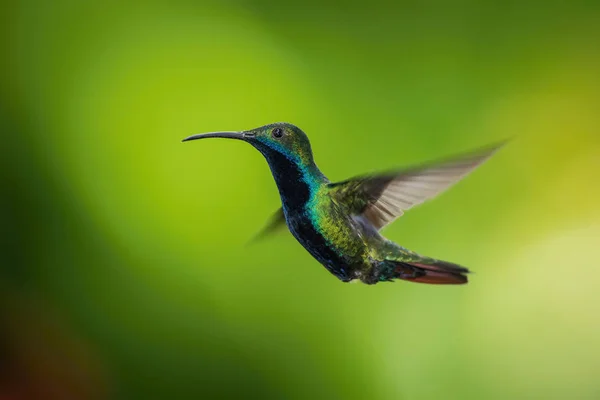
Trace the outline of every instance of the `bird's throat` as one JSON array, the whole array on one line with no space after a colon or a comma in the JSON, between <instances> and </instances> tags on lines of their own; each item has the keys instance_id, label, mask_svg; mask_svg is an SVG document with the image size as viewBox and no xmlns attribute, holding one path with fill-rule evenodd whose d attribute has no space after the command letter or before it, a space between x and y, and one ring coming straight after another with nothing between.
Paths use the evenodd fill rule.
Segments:
<instances>
[{"instance_id":1,"label":"bird's throat","mask_svg":"<svg viewBox=\"0 0 600 400\"><path fill-rule=\"evenodd\" d=\"M268 162L279 191L282 203L284 207L288 212L301 211L310 200L312 195L320 186L328 183L327 179L312 161L309 163L305 164L300 161L276 151L272 151L264 154Z\"/></svg>"}]
</instances>

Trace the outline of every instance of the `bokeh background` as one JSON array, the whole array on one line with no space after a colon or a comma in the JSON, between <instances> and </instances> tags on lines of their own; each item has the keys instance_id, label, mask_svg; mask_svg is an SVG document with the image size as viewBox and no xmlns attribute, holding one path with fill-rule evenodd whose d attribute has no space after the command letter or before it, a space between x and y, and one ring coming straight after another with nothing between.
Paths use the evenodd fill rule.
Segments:
<instances>
[{"instance_id":1,"label":"bokeh background","mask_svg":"<svg viewBox=\"0 0 600 400\"><path fill-rule=\"evenodd\" d=\"M506 1L346 2L269 0L97 2L22 0L1 4L2 60L0 87L2 251L0 277L0 399L528 399L600 399L600 206L600 12L597 1ZM262 156L245 143L221 140L181 143L181 138L203 131L248 129L276 121L293 122L310 134L318 165L332 180L449 156L510 137L514 140L484 166L439 198L408 213L385 231L386 236L418 252L467 265L476 271L467 287L434 287L400 282L371 286L340 283L306 253L287 232L253 246L245 245L279 205L277 191Z\"/></svg>"}]
</instances>

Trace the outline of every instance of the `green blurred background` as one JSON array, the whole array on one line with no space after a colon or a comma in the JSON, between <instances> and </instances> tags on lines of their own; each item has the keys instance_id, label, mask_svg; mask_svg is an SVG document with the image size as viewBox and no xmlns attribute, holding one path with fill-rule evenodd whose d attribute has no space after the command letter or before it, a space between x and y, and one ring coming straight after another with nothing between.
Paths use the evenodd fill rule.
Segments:
<instances>
[{"instance_id":1,"label":"green blurred background","mask_svg":"<svg viewBox=\"0 0 600 400\"><path fill-rule=\"evenodd\" d=\"M2 266L0 274L0 399L511 399L515 398L600 399L600 261L600 8L595 1L499 1L351 2L250 0L240 1L97 2L32 0L1 3L2 63L0 108L2 195ZM476 271L467 287L434 287L400 282L372 286L340 283L306 253L287 232L249 248L245 244L280 204L276 189L262 156L245 143L226 141L180 143L181 138L204 131L248 129L276 121L294 122L310 135L318 164L331 180L448 156L512 136L516 140L445 195L411 212L385 231L388 237L418 252L467 265Z\"/></svg>"}]
</instances>

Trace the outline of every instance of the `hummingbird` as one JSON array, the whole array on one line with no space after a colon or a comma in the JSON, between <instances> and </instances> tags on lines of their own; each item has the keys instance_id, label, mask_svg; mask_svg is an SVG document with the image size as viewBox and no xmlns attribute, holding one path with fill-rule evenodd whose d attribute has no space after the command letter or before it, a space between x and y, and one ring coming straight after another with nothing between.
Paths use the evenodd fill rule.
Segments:
<instances>
[{"instance_id":1,"label":"hummingbird","mask_svg":"<svg viewBox=\"0 0 600 400\"><path fill-rule=\"evenodd\" d=\"M224 138L240 140L249 143L263 155L269 166L279 192L281 205L259 236L264 236L286 226L299 243L332 274L343 282L359 280L366 284L374 284L393 281L397 279L425 284L463 284L468 282L469 269L457 264L421 255L399 245L383 236L380 231L408 210L436 196L457 182L480 165L500 148L500 144L459 156L408 168L371 175L367 174L338 182L331 182L320 170L315 163L309 139L301 129L289 123L274 123L250 130L204 133L187 137L183 141L211 138Z\"/></svg>"}]
</instances>

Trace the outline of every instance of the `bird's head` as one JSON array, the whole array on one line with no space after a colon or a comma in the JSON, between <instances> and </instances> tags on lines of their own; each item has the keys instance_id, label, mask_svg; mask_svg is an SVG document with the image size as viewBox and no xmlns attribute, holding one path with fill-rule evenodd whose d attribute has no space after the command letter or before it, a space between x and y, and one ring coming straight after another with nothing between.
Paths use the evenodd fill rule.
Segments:
<instances>
[{"instance_id":1,"label":"bird's head","mask_svg":"<svg viewBox=\"0 0 600 400\"><path fill-rule=\"evenodd\" d=\"M300 128L288 123L274 123L247 131L229 132L216 132L193 135L183 140L186 141L208 138L226 138L242 140L252 145L257 149L270 161L281 157L282 156L296 163L307 164L312 163L313 160L311 147L307 136Z\"/></svg>"}]
</instances>

